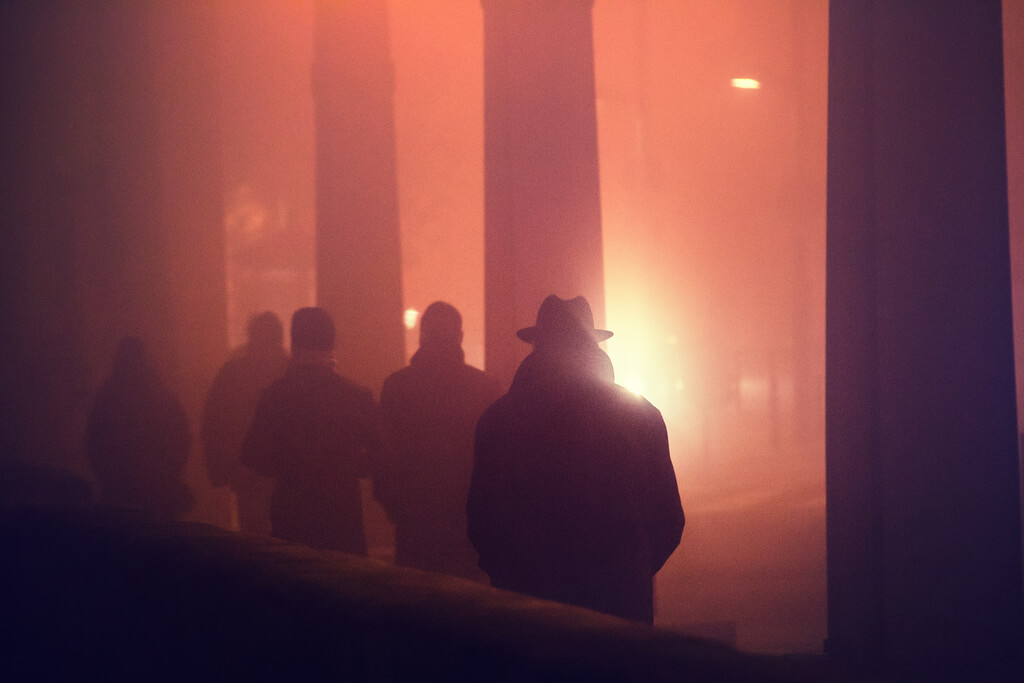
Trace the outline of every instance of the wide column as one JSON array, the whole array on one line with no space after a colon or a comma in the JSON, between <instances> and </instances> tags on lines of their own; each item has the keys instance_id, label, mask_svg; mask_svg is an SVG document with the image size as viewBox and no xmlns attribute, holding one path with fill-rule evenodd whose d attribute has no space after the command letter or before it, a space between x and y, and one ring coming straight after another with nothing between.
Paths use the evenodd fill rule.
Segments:
<instances>
[{"instance_id":1,"label":"wide column","mask_svg":"<svg viewBox=\"0 0 1024 683\"><path fill-rule=\"evenodd\" d=\"M514 337L516 329L533 324L540 302L551 292L567 298L582 294L591 302L598 327L603 324L604 306L603 269L592 28L592 0L483 0L485 68L485 358L488 371L507 382L528 348Z\"/></svg>"},{"instance_id":2,"label":"wide column","mask_svg":"<svg viewBox=\"0 0 1024 683\"><path fill-rule=\"evenodd\" d=\"M182 398L193 417L199 414L201 395L225 350L223 241L216 61L215 9L207 3L168 3L150 1L113 3L4 3L0 13L3 92L8 93L3 116L0 223L10 228L4 248L9 260L0 308L10 333L5 334L0 443L3 457L89 472L82 448L85 422L100 383L108 375L118 341L124 334L143 337L168 384ZM202 472L193 458L190 471Z\"/></svg>"},{"instance_id":3,"label":"wide column","mask_svg":"<svg viewBox=\"0 0 1024 683\"><path fill-rule=\"evenodd\" d=\"M313 88L316 120L317 301L333 315L337 328L338 371L377 392L386 376L404 364L404 330L402 322L401 261L393 104L394 74L390 53L387 12L384 0L316 0Z\"/></svg>"},{"instance_id":4,"label":"wide column","mask_svg":"<svg viewBox=\"0 0 1024 683\"><path fill-rule=\"evenodd\" d=\"M878 3L861 0L833 0L830 5L827 294L827 466L829 654L851 662L878 666L894 675L941 676L945 680L1011 680L1019 673L1022 632L1021 527L1011 312L1000 0L965 0L936 3Z\"/></svg>"}]
</instances>

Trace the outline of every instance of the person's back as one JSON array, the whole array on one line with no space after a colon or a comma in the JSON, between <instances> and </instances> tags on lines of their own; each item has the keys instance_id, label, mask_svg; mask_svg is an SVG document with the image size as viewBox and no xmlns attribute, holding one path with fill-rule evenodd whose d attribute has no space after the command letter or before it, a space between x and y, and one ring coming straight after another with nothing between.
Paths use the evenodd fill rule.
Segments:
<instances>
[{"instance_id":1,"label":"person's back","mask_svg":"<svg viewBox=\"0 0 1024 683\"><path fill-rule=\"evenodd\" d=\"M496 586L581 606L648 623L653 619L652 579L678 544L684 521L663 419L655 407L610 381L610 361L594 343L574 345L541 345L522 363L509 391L483 414L477 428L473 477L468 504L470 538L480 554L481 565Z\"/></svg>"},{"instance_id":2,"label":"person's back","mask_svg":"<svg viewBox=\"0 0 1024 683\"><path fill-rule=\"evenodd\" d=\"M396 564L482 580L476 553L466 535L465 505L472 466L473 435L479 415L501 394L497 382L465 363L461 346L461 315L450 305L438 301L426 309L421 320L421 344L410 365L386 378L381 394L381 408L393 442L392 452L375 477L375 491L395 524Z\"/></svg>"},{"instance_id":3,"label":"person's back","mask_svg":"<svg viewBox=\"0 0 1024 683\"><path fill-rule=\"evenodd\" d=\"M288 355L282 347L283 332L280 321L275 314L268 312L255 317L250 323L248 331L248 344L225 363L217 373L206 400L200 430L210 482L215 486L230 486L236 497L239 526L243 532L270 534L269 510L273 481L240 464L239 457L242 443L262 394L272 382L284 375L288 364Z\"/></svg>"},{"instance_id":4,"label":"person's back","mask_svg":"<svg viewBox=\"0 0 1024 683\"><path fill-rule=\"evenodd\" d=\"M358 478L370 475L372 460L382 447L379 420L371 392L338 375L333 369L333 324L321 309L299 309L292 322L293 358L284 376L273 383L262 396L242 448L242 464L276 480L270 511L273 535L321 549L329 549L365 555L366 547Z\"/></svg>"},{"instance_id":5,"label":"person's back","mask_svg":"<svg viewBox=\"0 0 1024 683\"><path fill-rule=\"evenodd\" d=\"M100 501L108 505L146 510L167 517L180 517L191 507L192 497L181 478L189 454L190 438L187 418L180 402L160 380L149 360L141 341L130 336L120 342L111 375L102 388L89 418L86 434L86 447L88 459L99 484Z\"/></svg>"}]
</instances>

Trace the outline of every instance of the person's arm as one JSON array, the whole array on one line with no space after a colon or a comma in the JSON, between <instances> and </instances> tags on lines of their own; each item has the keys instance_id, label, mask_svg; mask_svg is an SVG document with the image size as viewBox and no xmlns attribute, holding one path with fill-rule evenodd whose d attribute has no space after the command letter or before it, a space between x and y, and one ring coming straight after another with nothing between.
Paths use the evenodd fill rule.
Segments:
<instances>
[{"instance_id":1,"label":"person's arm","mask_svg":"<svg viewBox=\"0 0 1024 683\"><path fill-rule=\"evenodd\" d=\"M493 578L493 573L499 562L498 558L504 543L502 509L504 504L500 484L501 474L496 467L499 453L492 411L488 410L479 419L475 433L473 467L466 505L468 538L479 554L479 567Z\"/></svg>"},{"instance_id":2,"label":"person's arm","mask_svg":"<svg viewBox=\"0 0 1024 683\"><path fill-rule=\"evenodd\" d=\"M360 388L357 400L356 410L358 417L356 425L358 445L355 462L353 463L355 475L360 478L373 478L378 475L379 469L388 459L391 446L380 408L369 390Z\"/></svg>"},{"instance_id":3,"label":"person's arm","mask_svg":"<svg viewBox=\"0 0 1024 683\"><path fill-rule=\"evenodd\" d=\"M247 433L242 443L240 455L240 463L257 473L266 476L275 477L279 474L274 437L276 421L275 411L271 401L265 393L258 405Z\"/></svg>"},{"instance_id":4,"label":"person's arm","mask_svg":"<svg viewBox=\"0 0 1024 683\"><path fill-rule=\"evenodd\" d=\"M170 402L168 432L168 454L172 459L173 470L177 475L181 475L187 463L192 439L187 416L181 403L176 397L172 396Z\"/></svg>"},{"instance_id":5,"label":"person's arm","mask_svg":"<svg viewBox=\"0 0 1024 683\"><path fill-rule=\"evenodd\" d=\"M224 486L229 484L233 457L228 450L225 437L228 427L225 417L227 397L225 368L221 368L215 377L205 401L200 423L200 436L208 477L212 486Z\"/></svg>"},{"instance_id":6,"label":"person's arm","mask_svg":"<svg viewBox=\"0 0 1024 683\"><path fill-rule=\"evenodd\" d=\"M361 447L358 452L355 473L358 478L370 478L373 488L373 495L384 508L389 518L393 521L393 511L387 485L388 470L393 446L388 431L385 427L385 421L381 406L374 400L371 391L367 390L361 394L360 417L360 437ZM382 390L382 402L385 396Z\"/></svg>"},{"instance_id":7,"label":"person's arm","mask_svg":"<svg viewBox=\"0 0 1024 683\"><path fill-rule=\"evenodd\" d=\"M660 569L678 546L685 523L685 518L678 490L678 485L670 456L667 430L660 412L650 405L651 412L646 431L647 476L645 504L645 523L651 555L651 571L652 575Z\"/></svg>"}]
</instances>

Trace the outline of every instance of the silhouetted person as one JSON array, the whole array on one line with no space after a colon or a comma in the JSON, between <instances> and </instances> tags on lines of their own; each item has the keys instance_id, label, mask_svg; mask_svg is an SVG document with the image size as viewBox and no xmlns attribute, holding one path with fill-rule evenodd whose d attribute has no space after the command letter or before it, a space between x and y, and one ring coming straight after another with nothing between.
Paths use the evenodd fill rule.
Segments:
<instances>
[{"instance_id":1,"label":"silhouetted person","mask_svg":"<svg viewBox=\"0 0 1024 683\"><path fill-rule=\"evenodd\" d=\"M653 621L653 578L679 543L685 520L669 451L666 428L660 412L648 402L613 383L611 361L597 345L613 333L594 329L590 306L583 297L565 301L553 295L546 298L539 309L536 325L516 334L535 348L519 367L508 392L485 412L477 426L474 467L467 508L469 537L480 554L480 564L496 586L648 623Z\"/></svg>"},{"instance_id":2,"label":"silhouetted person","mask_svg":"<svg viewBox=\"0 0 1024 683\"><path fill-rule=\"evenodd\" d=\"M110 377L102 387L87 424L86 444L88 459L98 482L100 502L108 505L146 510L170 518L180 518L192 505L192 495L181 479L190 448L190 434L186 415L177 397L165 386L151 362L143 344L138 338L126 337L120 341Z\"/></svg>"},{"instance_id":3,"label":"silhouetted person","mask_svg":"<svg viewBox=\"0 0 1024 683\"><path fill-rule=\"evenodd\" d=\"M263 393L242 447L242 464L276 480L270 508L273 535L320 549L330 549L363 555L367 554L358 478L370 475L372 462L382 447L380 419L371 392L338 375L334 370L335 327L329 315L322 308L302 308L294 313L291 324L292 358L286 373Z\"/></svg>"},{"instance_id":4,"label":"silhouetted person","mask_svg":"<svg viewBox=\"0 0 1024 683\"><path fill-rule=\"evenodd\" d=\"M420 346L408 366L385 379L381 394L381 408L392 438L393 449L374 480L377 494L395 525L395 564L480 580L485 578L478 566L478 557L466 535L466 501L472 467L474 430L480 414L502 394L496 381L464 362L462 320L458 310L445 302L431 303L420 320Z\"/></svg>"},{"instance_id":5,"label":"silhouetted person","mask_svg":"<svg viewBox=\"0 0 1024 683\"><path fill-rule=\"evenodd\" d=\"M235 496L240 530L251 533L270 534L270 502L274 480L254 472L240 462L241 444L248 430L262 393L274 381L284 375L290 358L283 347L283 330L280 319L273 312L265 312L251 319L248 328L248 343L234 354L219 370L214 380L205 403L200 432L206 458L207 472L213 486L229 485Z\"/></svg>"}]
</instances>

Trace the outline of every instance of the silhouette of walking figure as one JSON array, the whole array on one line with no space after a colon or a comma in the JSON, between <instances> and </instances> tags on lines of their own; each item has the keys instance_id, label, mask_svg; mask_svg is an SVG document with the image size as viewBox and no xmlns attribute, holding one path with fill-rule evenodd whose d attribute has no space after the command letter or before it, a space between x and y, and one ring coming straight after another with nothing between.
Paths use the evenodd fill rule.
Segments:
<instances>
[{"instance_id":1,"label":"silhouette of walking figure","mask_svg":"<svg viewBox=\"0 0 1024 683\"><path fill-rule=\"evenodd\" d=\"M214 486L229 486L235 495L240 530L251 533L270 534L270 502L274 480L258 474L240 463L241 444L248 430L262 393L274 381L284 375L290 358L283 347L283 329L280 319L273 312L265 312L251 319L248 328L248 343L234 354L221 368L215 377L205 403L201 424L200 435L204 450L209 478Z\"/></svg>"},{"instance_id":2,"label":"silhouette of walking figure","mask_svg":"<svg viewBox=\"0 0 1024 683\"><path fill-rule=\"evenodd\" d=\"M241 463L276 480L271 503L271 523L274 536L318 548L367 555L358 478L371 475L372 463L382 449L382 426L371 392L338 375L334 370L335 327L329 315L322 308L302 308L291 319L292 359L284 376L273 383L263 394L242 447Z\"/></svg>"},{"instance_id":3,"label":"silhouette of walking figure","mask_svg":"<svg viewBox=\"0 0 1024 683\"><path fill-rule=\"evenodd\" d=\"M164 517L179 518L191 508L192 495L181 479L189 455L190 439L187 417L179 400L163 383L152 364L141 339L126 336L119 344L110 376L101 389L88 421L86 436L86 449L89 462L99 485L101 502L113 506L147 510Z\"/></svg>"},{"instance_id":4,"label":"silhouette of walking figure","mask_svg":"<svg viewBox=\"0 0 1024 683\"><path fill-rule=\"evenodd\" d=\"M469 537L480 555L480 564L495 586L585 607L641 622L653 622L653 578L679 543L685 521L668 446L666 427L659 411L645 400L612 383L612 363L597 345L613 333L595 329L589 305L582 296L566 301L552 294L542 302L535 325L518 331L519 338L534 345L534 351L520 364L509 391L486 411L477 425L474 466L467 508Z\"/></svg>"},{"instance_id":5,"label":"silhouette of walking figure","mask_svg":"<svg viewBox=\"0 0 1024 683\"><path fill-rule=\"evenodd\" d=\"M396 564L479 580L486 579L478 566L477 554L466 536L466 501L472 467L474 430L480 414L502 394L496 381L464 362L462 318L457 309L444 302L434 302L425 310L420 323L420 346L408 366L386 378L381 394L381 408L392 439L393 451L380 468L374 484L378 496L395 525Z\"/></svg>"}]
</instances>

